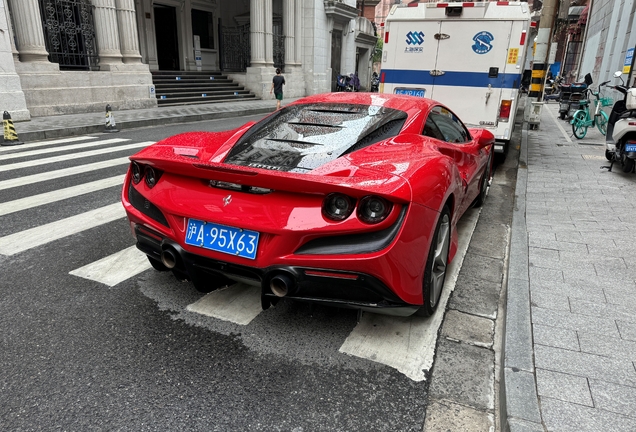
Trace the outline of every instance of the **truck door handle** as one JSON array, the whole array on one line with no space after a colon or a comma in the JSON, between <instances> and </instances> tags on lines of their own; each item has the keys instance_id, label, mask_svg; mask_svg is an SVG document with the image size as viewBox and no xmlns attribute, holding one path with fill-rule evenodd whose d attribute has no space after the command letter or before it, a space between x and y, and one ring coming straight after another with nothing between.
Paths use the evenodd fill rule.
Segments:
<instances>
[{"instance_id":1,"label":"truck door handle","mask_svg":"<svg viewBox=\"0 0 636 432\"><path fill-rule=\"evenodd\" d=\"M442 33L436 33L434 36L435 39L437 40L441 40L450 38L450 35Z\"/></svg>"},{"instance_id":2,"label":"truck door handle","mask_svg":"<svg viewBox=\"0 0 636 432\"><path fill-rule=\"evenodd\" d=\"M441 76L445 74L445 72L440 70L432 70L428 73L432 76Z\"/></svg>"}]
</instances>

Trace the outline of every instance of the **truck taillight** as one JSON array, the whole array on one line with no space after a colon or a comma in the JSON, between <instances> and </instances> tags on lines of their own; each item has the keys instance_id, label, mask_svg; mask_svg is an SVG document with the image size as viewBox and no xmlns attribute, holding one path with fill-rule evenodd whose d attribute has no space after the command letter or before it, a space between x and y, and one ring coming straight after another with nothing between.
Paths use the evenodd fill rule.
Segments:
<instances>
[{"instance_id":1,"label":"truck taillight","mask_svg":"<svg viewBox=\"0 0 636 432\"><path fill-rule=\"evenodd\" d=\"M385 83L385 72L381 72L380 79L380 83Z\"/></svg>"},{"instance_id":2,"label":"truck taillight","mask_svg":"<svg viewBox=\"0 0 636 432\"><path fill-rule=\"evenodd\" d=\"M501 102L499 116L499 121L504 122L508 122L510 117L512 101L510 100L502 100Z\"/></svg>"},{"instance_id":3,"label":"truck taillight","mask_svg":"<svg viewBox=\"0 0 636 432\"><path fill-rule=\"evenodd\" d=\"M387 31L385 31L385 38L384 43L388 43L389 39L389 32Z\"/></svg>"}]
</instances>

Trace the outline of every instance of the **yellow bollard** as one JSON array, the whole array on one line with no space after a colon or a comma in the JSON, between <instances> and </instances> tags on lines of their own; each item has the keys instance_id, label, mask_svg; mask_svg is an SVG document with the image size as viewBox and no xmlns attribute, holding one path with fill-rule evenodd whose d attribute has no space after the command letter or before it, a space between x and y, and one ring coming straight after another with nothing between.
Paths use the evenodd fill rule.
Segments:
<instances>
[{"instance_id":1,"label":"yellow bollard","mask_svg":"<svg viewBox=\"0 0 636 432\"><path fill-rule=\"evenodd\" d=\"M20 141L17 133L14 126L9 112L4 111L3 116L3 124L4 134L3 141L0 145L5 146L10 146L24 144L24 143Z\"/></svg>"},{"instance_id":2,"label":"yellow bollard","mask_svg":"<svg viewBox=\"0 0 636 432\"><path fill-rule=\"evenodd\" d=\"M119 132L119 131L116 127L115 121L114 117L112 113L110 104L109 103L106 107L106 119L105 128L104 132L112 133L115 132Z\"/></svg>"}]
</instances>

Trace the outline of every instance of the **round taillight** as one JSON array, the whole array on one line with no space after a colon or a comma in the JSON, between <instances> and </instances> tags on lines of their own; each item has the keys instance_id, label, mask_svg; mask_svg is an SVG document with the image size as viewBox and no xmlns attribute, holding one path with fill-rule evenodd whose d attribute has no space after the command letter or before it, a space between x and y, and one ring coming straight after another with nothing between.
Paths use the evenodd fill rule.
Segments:
<instances>
[{"instance_id":1,"label":"round taillight","mask_svg":"<svg viewBox=\"0 0 636 432\"><path fill-rule=\"evenodd\" d=\"M323 203L323 212L326 217L332 220L341 221L350 216L354 209L354 200L346 195L335 193L327 196Z\"/></svg>"},{"instance_id":2,"label":"round taillight","mask_svg":"<svg viewBox=\"0 0 636 432\"><path fill-rule=\"evenodd\" d=\"M138 163L134 162L132 162L132 168L131 166L132 176L132 180L134 184L138 184L141 180L142 176L142 169Z\"/></svg>"},{"instance_id":3,"label":"round taillight","mask_svg":"<svg viewBox=\"0 0 636 432\"><path fill-rule=\"evenodd\" d=\"M390 214L393 204L383 198L376 196L367 196L362 199L358 208L358 215L361 220L366 223L373 224L381 222Z\"/></svg>"},{"instance_id":4,"label":"round taillight","mask_svg":"<svg viewBox=\"0 0 636 432\"><path fill-rule=\"evenodd\" d=\"M146 167L145 177L145 181L149 188L151 188L155 186L157 180L156 173L154 169L150 167Z\"/></svg>"}]
</instances>

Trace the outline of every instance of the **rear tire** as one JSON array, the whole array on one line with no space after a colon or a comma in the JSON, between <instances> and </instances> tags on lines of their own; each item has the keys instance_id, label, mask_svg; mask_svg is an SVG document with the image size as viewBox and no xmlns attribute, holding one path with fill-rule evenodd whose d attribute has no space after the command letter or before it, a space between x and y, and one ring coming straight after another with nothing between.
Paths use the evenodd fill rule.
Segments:
<instances>
[{"instance_id":1,"label":"rear tire","mask_svg":"<svg viewBox=\"0 0 636 432\"><path fill-rule=\"evenodd\" d=\"M608 161L612 161L613 159L613 153L608 150L605 150L605 157Z\"/></svg>"},{"instance_id":2,"label":"rear tire","mask_svg":"<svg viewBox=\"0 0 636 432\"><path fill-rule=\"evenodd\" d=\"M629 158L624 155L622 157L622 171L625 173L631 173L634 168L634 160Z\"/></svg>"},{"instance_id":3,"label":"rear tire","mask_svg":"<svg viewBox=\"0 0 636 432\"><path fill-rule=\"evenodd\" d=\"M424 304L414 313L417 315L427 317L432 315L437 308L444 284L447 269L450 246L451 229L450 216L450 211L445 204L440 214L429 249L426 265L424 272L423 287L423 296Z\"/></svg>"},{"instance_id":4,"label":"rear tire","mask_svg":"<svg viewBox=\"0 0 636 432\"><path fill-rule=\"evenodd\" d=\"M559 115L559 117L561 120L565 120L566 118L567 112L565 112L561 111Z\"/></svg>"}]
</instances>

